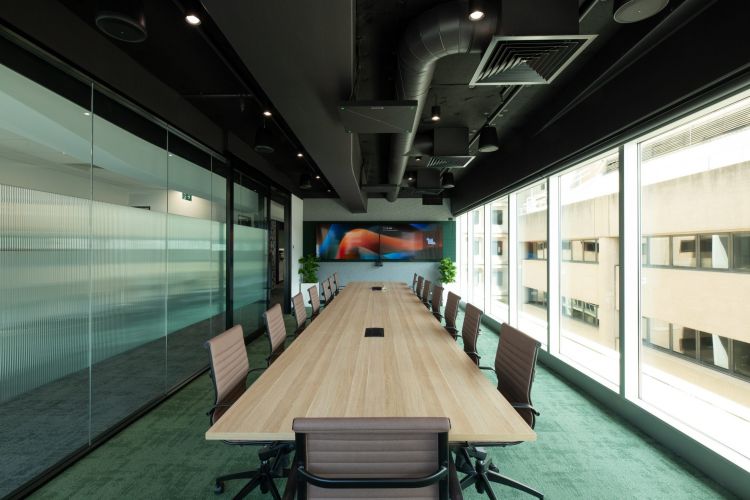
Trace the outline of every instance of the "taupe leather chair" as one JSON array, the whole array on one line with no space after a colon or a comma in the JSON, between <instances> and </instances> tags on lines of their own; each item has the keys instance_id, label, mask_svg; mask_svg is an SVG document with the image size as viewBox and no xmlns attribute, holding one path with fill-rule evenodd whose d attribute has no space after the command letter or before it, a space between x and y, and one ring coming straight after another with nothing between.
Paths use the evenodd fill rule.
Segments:
<instances>
[{"instance_id":1,"label":"taupe leather chair","mask_svg":"<svg viewBox=\"0 0 750 500\"><path fill-rule=\"evenodd\" d=\"M323 290L323 304L328 306L333 299L333 297L329 279L327 278L322 282Z\"/></svg>"},{"instance_id":2,"label":"taupe leather chair","mask_svg":"<svg viewBox=\"0 0 750 500\"><path fill-rule=\"evenodd\" d=\"M424 284L422 291L422 302L425 306L425 307L429 308L429 302L431 287L431 282L430 280L426 280L425 279Z\"/></svg>"},{"instance_id":3,"label":"taupe leather chair","mask_svg":"<svg viewBox=\"0 0 750 500\"><path fill-rule=\"evenodd\" d=\"M344 287L345 286L342 286L338 276L338 272L334 272L333 277L334 282L336 287L336 294L338 295Z\"/></svg>"},{"instance_id":4,"label":"taupe leather chair","mask_svg":"<svg viewBox=\"0 0 750 500\"><path fill-rule=\"evenodd\" d=\"M411 290L416 292L416 288L417 278L418 277L417 273L414 273L413 275L413 279L411 287L413 289Z\"/></svg>"},{"instance_id":5,"label":"taupe leather chair","mask_svg":"<svg viewBox=\"0 0 750 500\"><path fill-rule=\"evenodd\" d=\"M424 278L422 276L418 276L417 281L416 294L417 296L421 301L422 297L422 291L424 282Z\"/></svg>"},{"instance_id":6,"label":"taupe leather chair","mask_svg":"<svg viewBox=\"0 0 750 500\"><path fill-rule=\"evenodd\" d=\"M450 333L454 340L457 340L458 331L456 325L456 320L461 297L449 291L447 298L444 315L445 329Z\"/></svg>"},{"instance_id":7,"label":"taupe leather chair","mask_svg":"<svg viewBox=\"0 0 750 500\"><path fill-rule=\"evenodd\" d=\"M433 287L432 292L431 305L433 314L439 322L442 318L441 311L442 303L443 287L437 285Z\"/></svg>"},{"instance_id":8,"label":"taupe leather chair","mask_svg":"<svg viewBox=\"0 0 750 500\"><path fill-rule=\"evenodd\" d=\"M379 498L462 499L461 490L450 455L448 444L449 419L444 417L430 418L296 418L293 423L297 453L284 496L285 500L297 499L339 498Z\"/></svg>"},{"instance_id":9,"label":"taupe leather chair","mask_svg":"<svg viewBox=\"0 0 750 500\"><path fill-rule=\"evenodd\" d=\"M276 304L264 312L263 316L270 348L270 353L266 360L269 367L285 350L285 343L287 335L283 317L283 313L280 304Z\"/></svg>"},{"instance_id":10,"label":"taupe leather chair","mask_svg":"<svg viewBox=\"0 0 750 500\"><path fill-rule=\"evenodd\" d=\"M320 313L321 304L320 303L320 298L319 294L318 285L308 288L309 299L310 298L309 302L311 306L311 321L315 319Z\"/></svg>"},{"instance_id":11,"label":"taupe leather chair","mask_svg":"<svg viewBox=\"0 0 750 500\"><path fill-rule=\"evenodd\" d=\"M477 342L480 331L480 325L482 314L482 310L471 304L467 303L461 333L462 340L465 353L472 359L477 366L479 365L480 356L477 352Z\"/></svg>"},{"instance_id":12,"label":"taupe leather chair","mask_svg":"<svg viewBox=\"0 0 750 500\"><path fill-rule=\"evenodd\" d=\"M533 429L539 412L532 405L531 394L540 343L534 339L507 324L501 324L500 339L495 359L494 368L498 381L498 389L528 424ZM456 459L460 464L460 470L468 474L462 481L462 489L475 484L478 492L485 492L494 499L490 483L502 484L525 492L541 499L543 494L526 485L501 474L491 460L487 460L487 455L483 448L468 446L459 450L460 456ZM520 444L516 442L511 442L500 445L505 446ZM471 465L471 458L475 458L475 464Z\"/></svg>"},{"instance_id":13,"label":"taupe leather chair","mask_svg":"<svg viewBox=\"0 0 750 500\"><path fill-rule=\"evenodd\" d=\"M304 331L308 323L307 320L307 312L305 307L304 300L302 293L299 293L294 296L292 300L293 304L293 308L297 326L297 328L293 334L298 335Z\"/></svg>"},{"instance_id":14,"label":"taupe leather chair","mask_svg":"<svg viewBox=\"0 0 750 500\"><path fill-rule=\"evenodd\" d=\"M208 413L212 425L220 419L224 414L240 397L246 391L248 374L259 369L250 370L242 327L237 325L204 343L209 352L210 366L210 374L213 384L215 396L214 404ZM225 480L250 479L240 493L246 494L258 486L264 490L278 493L272 478L282 478L283 456L293 451L293 447L287 444L272 443L259 449L260 469L252 470L217 477L215 481L215 493L223 493ZM224 441L228 444L247 446L248 442Z\"/></svg>"},{"instance_id":15,"label":"taupe leather chair","mask_svg":"<svg viewBox=\"0 0 750 500\"><path fill-rule=\"evenodd\" d=\"M333 298L334 297L339 294L336 281L333 276L329 276L328 281L329 281L329 285L331 288Z\"/></svg>"}]
</instances>

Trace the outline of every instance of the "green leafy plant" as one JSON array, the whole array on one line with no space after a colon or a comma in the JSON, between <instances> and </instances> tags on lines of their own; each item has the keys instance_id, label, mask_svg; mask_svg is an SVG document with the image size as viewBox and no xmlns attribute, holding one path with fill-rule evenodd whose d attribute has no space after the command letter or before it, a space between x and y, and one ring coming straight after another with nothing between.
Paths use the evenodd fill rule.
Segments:
<instances>
[{"instance_id":1,"label":"green leafy plant","mask_svg":"<svg viewBox=\"0 0 750 500\"><path fill-rule=\"evenodd\" d=\"M444 284L452 283L455 282L456 272L456 267L454 263L451 259L446 257L440 260L439 265L439 270L441 277L441 282Z\"/></svg>"},{"instance_id":2,"label":"green leafy plant","mask_svg":"<svg viewBox=\"0 0 750 500\"><path fill-rule=\"evenodd\" d=\"M298 272L302 277L302 281L305 283L317 283L318 279L317 272L319 268L319 260L315 255L311 254L304 256L298 260L300 267Z\"/></svg>"}]
</instances>

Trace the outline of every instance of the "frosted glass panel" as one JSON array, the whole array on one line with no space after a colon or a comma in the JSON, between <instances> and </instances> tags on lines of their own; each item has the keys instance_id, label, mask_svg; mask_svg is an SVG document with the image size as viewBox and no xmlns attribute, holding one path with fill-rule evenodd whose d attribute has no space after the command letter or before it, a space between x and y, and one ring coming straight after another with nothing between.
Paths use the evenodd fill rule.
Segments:
<instances>
[{"instance_id":1,"label":"frosted glass panel","mask_svg":"<svg viewBox=\"0 0 750 500\"><path fill-rule=\"evenodd\" d=\"M117 127L97 115L94 120L94 174L93 195L95 200L92 212L92 416L92 438L163 393L166 388L166 293L167 289L166 256L167 216L164 212L166 208L167 151L150 142ZM105 100L102 105L104 112L114 113L118 110ZM166 131L162 131L163 140L166 144Z\"/></svg>"},{"instance_id":2,"label":"frosted glass panel","mask_svg":"<svg viewBox=\"0 0 750 500\"><path fill-rule=\"evenodd\" d=\"M4 497L51 465L89 442L89 240L91 177L91 118L85 109L53 93L7 68L0 66L0 223L0 447L0 497ZM81 83L80 91L85 94L87 87Z\"/></svg>"},{"instance_id":3,"label":"frosted glass panel","mask_svg":"<svg viewBox=\"0 0 750 500\"><path fill-rule=\"evenodd\" d=\"M235 324L241 324L246 335L256 330L262 325L262 314L266 308L267 300L268 279L267 274L268 232L265 228L266 219L265 200L261 195L243 186L235 185L234 190L235 203L233 289L233 319Z\"/></svg>"}]
</instances>

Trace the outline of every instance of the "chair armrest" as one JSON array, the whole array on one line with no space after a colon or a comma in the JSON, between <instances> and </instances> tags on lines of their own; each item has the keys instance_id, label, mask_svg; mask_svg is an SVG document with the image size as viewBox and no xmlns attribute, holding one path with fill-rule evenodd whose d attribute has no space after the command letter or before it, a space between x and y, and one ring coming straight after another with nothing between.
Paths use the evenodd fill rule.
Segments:
<instances>
[{"instance_id":1,"label":"chair armrest","mask_svg":"<svg viewBox=\"0 0 750 500\"><path fill-rule=\"evenodd\" d=\"M482 370L486 370L490 371L495 372L495 369L493 367L485 366L480 366L478 367Z\"/></svg>"},{"instance_id":2,"label":"chair armrest","mask_svg":"<svg viewBox=\"0 0 750 500\"><path fill-rule=\"evenodd\" d=\"M217 408L228 408L232 406L231 404L217 404L213 406L212 406L206 414L207 416L211 417Z\"/></svg>"},{"instance_id":3,"label":"chair armrest","mask_svg":"<svg viewBox=\"0 0 750 500\"><path fill-rule=\"evenodd\" d=\"M527 403L511 403L511 406L516 409L522 409L529 410L537 416L540 416L540 413L531 405Z\"/></svg>"},{"instance_id":4,"label":"chair armrest","mask_svg":"<svg viewBox=\"0 0 750 500\"><path fill-rule=\"evenodd\" d=\"M453 334L458 334L458 329L455 327L447 326L443 327L449 332Z\"/></svg>"}]
</instances>

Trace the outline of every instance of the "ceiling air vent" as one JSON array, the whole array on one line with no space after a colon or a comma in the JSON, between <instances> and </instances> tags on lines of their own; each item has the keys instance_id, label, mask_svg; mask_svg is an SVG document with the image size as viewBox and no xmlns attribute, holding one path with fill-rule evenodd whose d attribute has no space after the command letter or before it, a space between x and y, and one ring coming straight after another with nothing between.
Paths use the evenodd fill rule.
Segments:
<instances>
[{"instance_id":1,"label":"ceiling air vent","mask_svg":"<svg viewBox=\"0 0 750 500\"><path fill-rule=\"evenodd\" d=\"M451 156L432 156L427 163L427 167L436 169L455 168L464 168L476 157L468 155L453 155Z\"/></svg>"},{"instance_id":2,"label":"ceiling air vent","mask_svg":"<svg viewBox=\"0 0 750 500\"><path fill-rule=\"evenodd\" d=\"M597 35L551 35L549 36L495 36L491 41L471 81L469 86L486 85L529 85L550 83L574 60Z\"/></svg>"}]
</instances>

